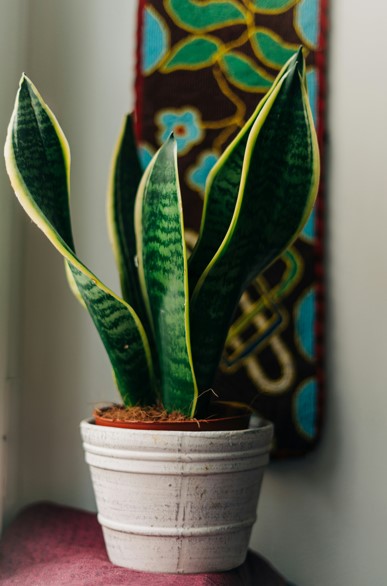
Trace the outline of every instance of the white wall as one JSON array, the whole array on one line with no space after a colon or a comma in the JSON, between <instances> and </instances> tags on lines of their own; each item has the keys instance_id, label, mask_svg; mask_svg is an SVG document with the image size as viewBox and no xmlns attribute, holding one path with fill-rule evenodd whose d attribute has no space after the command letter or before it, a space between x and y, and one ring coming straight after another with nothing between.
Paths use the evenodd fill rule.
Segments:
<instances>
[{"instance_id":1,"label":"white wall","mask_svg":"<svg viewBox=\"0 0 387 586\"><path fill-rule=\"evenodd\" d=\"M386 495L387 379L385 368L387 311L384 299L387 285L386 236L387 196L385 173L387 148L387 81L383 56L387 53L386 5L379 0L368 13L350 0L331 1L330 115L329 120L331 147L329 160L328 299L329 307L327 338L329 380L324 440L318 450L301 461L273 463L266 476L252 545L270 559L290 579L300 586L382 586L386 583L385 552L387 517ZM128 0L108 2L101 0L31 0L31 25L26 69L58 116L72 146L73 190L72 197L76 238L82 258L109 284L116 285L107 239L103 209L109 160L122 115L131 103L128 81L133 68L135 2ZM19 503L45 498L82 507L94 507L91 489L78 435L78 420L90 413L94 401L116 397L107 360L90 320L67 292L60 259L39 233L26 222L23 371Z\"/></svg>"},{"instance_id":2,"label":"white wall","mask_svg":"<svg viewBox=\"0 0 387 586\"><path fill-rule=\"evenodd\" d=\"M20 214L10 187L4 164L1 159L0 164L0 192L1 196L0 227L0 529L3 511L7 511L16 504L14 493L17 480L17 466L14 456L18 450L18 446L19 372L20 289L22 266L20 250L21 250L22 236L20 229ZM25 47L24 40L26 29L26 8L23 0L0 0L0 75L1 79L0 104L0 137L4 138L14 100L14 89L17 85Z\"/></svg>"}]
</instances>

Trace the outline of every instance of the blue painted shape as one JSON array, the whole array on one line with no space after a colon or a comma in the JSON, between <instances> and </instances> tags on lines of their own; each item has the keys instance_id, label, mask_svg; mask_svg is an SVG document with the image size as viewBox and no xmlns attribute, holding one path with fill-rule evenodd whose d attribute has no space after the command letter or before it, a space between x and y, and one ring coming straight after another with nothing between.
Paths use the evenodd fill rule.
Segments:
<instances>
[{"instance_id":1,"label":"blue painted shape","mask_svg":"<svg viewBox=\"0 0 387 586\"><path fill-rule=\"evenodd\" d=\"M317 127L318 121L317 103L318 91L318 83L317 72L315 68L311 68L313 69L308 70L306 75L306 79L308 91L308 95L312 113L313 118L315 126ZM316 213L314 208L306 224L303 229L302 236L307 239L313 241L315 237L315 225Z\"/></svg>"},{"instance_id":2,"label":"blue painted shape","mask_svg":"<svg viewBox=\"0 0 387 586\"><path fill-rule=\"evenodd\" d=\"M312 289L307 291L298 303L295 310L295 331L298 343L299 343L302 350L307 357L312 360L315 356L315 332L314 328L316 308L316 298L315 291Z\"/></svg>"},{"instance_id":3,"label":"blue painted shape","mask_svg":"<svg viewBox=\"0 0 387 586\"><path fill-rule=\"evenodd\" d=\"M313 241L315 237L315 225L316 213L315 208L314 208L311 213L308 220L305 225L301 233L302 237L303 237L310 241Z\"/></svg>"},{"instance_id":4,"label":"blue painted shape","mask_svg":"<svg viewBox=\"0 0 387 586\"><path fill-rule=\"evenodd\" d=\"M297 425L300 430L307 438L311 440L315 438L317 433L317 410L318 390L316 378L309 379L300 386L295 395L294 400L294 410Z\"/></svg>"},{"instance_id":5,"label":"blue painted shape","mask_svg":"<svg viewBox=\"0 0 387 586\"><path fill-rule=\"evenodd\" d=\"M209 173L215 164L218 159L217 155L211 152L207 152L202 154L199 159L199 164L190 172L189 177L192 184L200 191L204 191L207 178Z\"/></svg>"},{"instance_id":6,"label":"blue painted shape","mask_svg":"<svg viewBox=\"0 0 387 586\"><path fill-rule=\"evenodd\" d=\"M142 49L142 70L145 75L149 74L161 61L168 49L167 37L167 33L162 20L154 9L145 8L144 17L144 27Z\"/></svg>"},{"instance_id":7,"label":"blue painted shape","mask_svg":"<svg viewBox=\"0 0 387 586\"><path fill-rule=\"evenodd\" d=\"M309 100L315 126L317 127L318 121L317 103L318 93L318 86L317 73L316 69L312 68L313 69L308 70L306 76Z\"/></svg>"},{"instance_id":8,"label":"blue painted shape","mask_svg":"<svg viewBox=\"0 0 387 586\"><path fill-rule=\"evenodd\" d=\"M312 47L317 48L319 31L319 4L318 0L301 0L297 6L296 15L296 23L304 41Z\"/></svg>"},{"instance_id":9,"label":"blue painted shape","mask_svg":"<svg viewBox=\"0 0 387 586\"><path fill-rule=\"evenodd\" d=\"M197 114L194 110L187 108L180 111L170 111L166 110L159 116L160 124L162 131L160 138L162 143L166 142L172 131L176 140L178 153L187 152L193 144L199 142L202 136L201 124Z\"/></svg>"},{"instance_id":10,"label":"blue painted shape","mask_svg":"<svg viewBox=\"0 0 387 586\"><path fill-rule=\"evenodd\" d=\"M146 143L141 143L138 147L138 153L142 169L143 169L144 172L145 170L149 164L153 157L154 153L149 145L144 144Z\"/></svg>"}]
</instances>

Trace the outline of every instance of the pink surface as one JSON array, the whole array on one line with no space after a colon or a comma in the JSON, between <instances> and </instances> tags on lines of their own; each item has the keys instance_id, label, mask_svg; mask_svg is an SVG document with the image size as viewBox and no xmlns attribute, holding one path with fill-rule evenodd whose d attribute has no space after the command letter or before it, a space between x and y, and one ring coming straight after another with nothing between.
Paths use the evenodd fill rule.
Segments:
<instances>
[{"instance_id":1,"label":"pink surface","mask_svg":"<svg viewBox=\"0 0 387 586\"><path fill-rule=\"evenodd\" d=\"M24 510L5 533L0 546L0 584L4 586L24 585L45 586L67 585L78 586L100 586L128 584L134 586L286 586L286 581L261 557L250 552L244 565L233 571L222 573L178 576L174 575L141 573L114 566L109 561L105 551L102 534L95 515L90 513L56 505L43 503L31 506Z\"/></svg>"}]
</instances>

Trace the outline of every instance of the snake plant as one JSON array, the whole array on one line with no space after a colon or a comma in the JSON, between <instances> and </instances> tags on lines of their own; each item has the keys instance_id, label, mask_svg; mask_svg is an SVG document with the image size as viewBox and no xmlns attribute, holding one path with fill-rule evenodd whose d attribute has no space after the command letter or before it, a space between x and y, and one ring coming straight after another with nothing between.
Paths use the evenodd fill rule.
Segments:
<instances>
[{"instance_id":1,"label":"snake plant","mask_svg":"<svg viewBox=\"0 0 387 586\"><path fill-rule=\"evenodd\" d=\"M289 246L305 223L315 200L319 177L318 147L306 90L304 57L301 50L287 62L251 117L222 155L210 173L206 185L204 209L198 241L192 255L187 259L178 171L176 141L172 135L161 147L143 174L138 158L131 115L125 120L114 158L109 198L109 227L120 275L122 296L117 295L99 280L83 263L76 254L72 232L69 207L70 155L66 139L55 117L29 79L23 74L9 127L5 149L6 166L15 193L27 213L64 257L72 289L87 308L110 358L117 387L125 405L152 405L161 403L167 411L178 410L188 416L202 414L207 402L205 391L211 387L235 309L246 286Z\"/></svg>"}]
</instances>

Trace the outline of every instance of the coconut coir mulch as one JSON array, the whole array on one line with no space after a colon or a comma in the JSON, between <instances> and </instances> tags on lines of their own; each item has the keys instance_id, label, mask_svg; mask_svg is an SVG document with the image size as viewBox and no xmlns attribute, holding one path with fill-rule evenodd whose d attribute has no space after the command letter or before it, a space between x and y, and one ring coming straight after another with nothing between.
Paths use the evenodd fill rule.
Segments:
<instances>
[{"instance_id":1,"label":"coconut coir mulch","mask_svg":"<svg viewBox=\"0 0 387 586\"><path fill-rule=\"evenodd\" d=\"M117 405L106 407L96 408L94 412L96 416L110 420L130 422L143 422L147 423L158 422L186 422L197 421L193 418L186 417L178 411L176 411L169 413L161 406L144 406L146 407L136 406L128 407Z\"/></svg>"}]
</instances>

